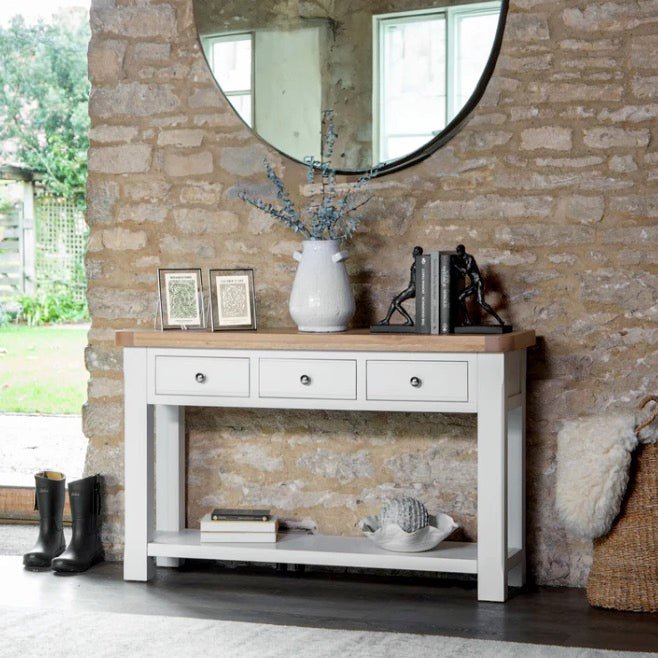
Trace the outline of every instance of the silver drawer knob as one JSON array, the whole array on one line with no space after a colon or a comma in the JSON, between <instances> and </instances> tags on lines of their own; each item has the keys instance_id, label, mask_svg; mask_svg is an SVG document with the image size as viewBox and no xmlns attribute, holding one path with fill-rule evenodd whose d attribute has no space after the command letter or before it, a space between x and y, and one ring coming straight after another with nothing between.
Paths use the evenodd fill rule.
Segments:
<instances>
[{"instance_id":1,"label":"silver drawer knob","mask_svg":"<svg viewBox=\"0 0 658 658\"><path fill-rule=\"evenodd\" d=\"M311 384L311 380L310 376L306 375L302 375L300 378L301 385L308 386Z\"/></svg>"},{"instance_id":2,"label":"silver drawer knob","mask_svg":"<svg viewBox=\"0 0 658 658\"><path fill-rule=\"evenodd\" d=\"M420 388L422 385L422 380L419 378L414 376L410 379L410 383L412 387L416 388Z\"/></svg>"},{"instance_id":3,"label":"silver drawer knob","mask_svg":"<svg viewBox=\"0 0 658 658\"><path fill-rule=\"evenodd\" d=\"M197 373L195 376L195 380L199 383L205 383L206 379L206 375L202 373Z\"/></svg>"}]
</instances>

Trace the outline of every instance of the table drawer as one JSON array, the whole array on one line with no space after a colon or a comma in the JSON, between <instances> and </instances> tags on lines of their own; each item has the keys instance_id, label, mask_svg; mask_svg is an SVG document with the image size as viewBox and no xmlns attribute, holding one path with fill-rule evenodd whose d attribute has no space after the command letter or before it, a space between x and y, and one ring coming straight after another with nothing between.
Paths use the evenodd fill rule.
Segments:
<instances>
[{"instance_id":1,"label":"table drawer","mask_svg":"<svg viewBox=\"0 0 658 658\"><path fill-rule=\"evenodd\" d=\"M209 357L155 356L155 394L160 395L178 395L234 397L249 397L250 390L249 358Z\"/></svg>"},{"instance_id":2,"label":"table drawer","mask_svg":"<svg viewBox=\"0 0 658 658\"><path fill-rule=\"evenodd\" d=\"M292 359L261 358L259 372L260 376L259 393L261 397L274 398L311 399L338 399L351 400L356 399L356 360Z\"/></svg>"},{"instance_id":3,"label":"table drawer","mask_svg":"<svg viewBox=\"0 0 658 658\"><path fill-rule=\"evenodd\" d=\"M468 361L415 361L369 360L367 364L367 399L372 400L442 402L468 402Z\"/></svg>"}]
</instances>

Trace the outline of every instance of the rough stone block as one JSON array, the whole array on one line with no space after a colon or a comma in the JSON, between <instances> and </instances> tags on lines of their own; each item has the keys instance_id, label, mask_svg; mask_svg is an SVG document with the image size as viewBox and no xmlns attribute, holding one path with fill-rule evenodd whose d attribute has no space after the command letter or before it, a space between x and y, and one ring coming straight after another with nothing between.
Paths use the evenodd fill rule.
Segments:
<instances>
[{"instance_id":1,"label":"rough stone block","mask_svg":"<svg viewBox=\"0 0 658 658\"><path fill-rule=\"evenodd\" d=\"M153 293L153 297L149 298L149 295L145 295L143 290L127 289L119 289L97 285L90 289L87 296L90 309L94 316L99 319L111 320L141 317L147 317L154 312L152 302L155 298L155 287Z\"/></svg>"},{"instance_id":2,"label":"rough stone block","mask_svg":"<svg viewBox=\"0 0 658 658\"><path fill-rule=\"evenodd\" d=\"M569 195L571 196L559 197L557 204L557 215L570 220L574 220L583 224L590 224L600 222L603 217L605 206L604 198L600 196L595 197L579 195Z\"/></svg>"},{"instance_id":3,"label":"rough stone block","mask_svg":"<svg viewBox=\"0 0 658 658\"><path fill-rule=\"evenodd\" d=\"M113 402L90 401L85 407L83 411L83 432L88 437L113 437L120 433L122 427L123 411L121 404Z\"/></svg>"},{"instance_id":4,"label":"rough stone block","mask_svg":"<svg viewBox=\"0 0 658 658\"><path fill-rule=\"evenodd\" d=\"M645 77L635 77L631 83L632 91L634 96L639 99L653 99L658 98L658 76L647 76Z\"/></svg>"},{"instance_id":5,"label":"rough stone block","mask_svg":"<svg viewBox=\"0 0 658 658\"><path fill-rule=\"evenodd\" d=\"M228 211L219 211L194 208L176 208L173 212L174 217L177 228L184 234L195 234L218 233L224 234L236 232L239 227L239 219L236 214Z\"/></svg>"},{"instance_id":6,"label":"rough stone block","mask_svg":"<svg viewBox=\"0 0 658 658\"><path fill-rule=\"evenodd\" d=\"M201 146L204 136L204 131L199 129L177 129L173 130L168 130L161 132L158 136L158 145L163 146L194 147Z\"/></svg>"},{"instance_id":7,"label":"rough stone block","mask_svg":"<svg viewBox=\"0 0 658 658\"><path fill-rule=\"evenodd\" d=\"M188 100L189 107L196 110L200 109L213 108L224 110L227 109L227 101L224 100L218 89L208 88L202 88L193 92L190 96Z\"/></svg>"},{"instance_id":8,"label":"rough stone block","mask_svg":"<svg viewBox=\"0 0 658 658\"><path fill-rule=\"evenodd\" d=\"M138 134L138 129L133 126L100 125L93 128L89 131L89 138L91 142L106 143L126 143L132 141Z\"/></svg>"},{"instance_id":9,"label":"rough stone block","mask_svg":"<svg viewBox=\"0 0 658 658\"><path fill-rule=\"evenodd\" d=\"M423 210L423 217L428 220L436 219L469 220L503 220L512 218L535 217L539 218L549 216L551 212L552 198L548 197L529 196L523 197L516 196L504 197L497 195L485 195L463 200L439 200L429 202Z\"/></svg>"},{"instance_id":10,"label":"rough stone block","mask_svg":"<svg viewBox=\"0 0 658 658\"><path fill-rule=\"evenodd\" d=\"M115 251L138 250L142 249L146 245L147 239L147 235L145 231L132 231L127 229L116 227L118 228L104 229L102 232L102 237L103 245L107 248Z\"/></svg>"},{"instance_id":11,"label":"rough stone block","mask_svg":"<svg viewBox=\"0 0 658 658\"><path fill-rule=\"evenodd\" d=\"M212 154L208 151L204 151L190 154L179 153L175 151L167 151L164 155L164 170L167 175L174 177L183 177L210 174L214 171Z\"/></svg>"},{"instance_id":12,"label":"rough stone block","mask_svg":"<svg viewBox=\"0 0 658 658\"><path fill-rule=\"evenodd\" d=\"M133 56L138 60L154 62L167 61L171 58L171 44L167 43L145 42L135 44L133 52Z\"/></svg>"},{"instance_id":13,"label":"rough stone block","mask_svg":"<svg viewBox=\"0 0 658 658\"><path fill-rule=\"evenodd\" d=\"M539 14L522 14L511 12L508 16L506 28L506 36L510 39L516 41L541 41L550 39L548 23L546 16Z\"/></svg>"},{"instance_id":14,"label":"rough stone block","mask_svg":"<svg viewBox=\"0 0 658 658\"><path fill-rule=\"evenodd\" d=\"M263 161L267 154L264 149L249 147L226 147L221 150L220 157L220 166L229 173L241 176L247 176L255 174L263 174L264 170Z\"/></svg>"},{"instance_id":15,"label":"rough stone block","mask_svg":"<svg viewBox=\"0 0 658 658\"><path fill-rule=\"evenodd\" d=\"M654 218L658 217L658 194L648 194L644 195L632 195L620 197L615 197L611 199L611 210L617 213L621 213L633 216Z\"/></svg>"},{"instance_id":16,"label":"rough stone block","mask_svg":"<svg viewBox=\"0 0 658 658\"><path fill-rule=\"evenodd\" d=\"M138 38L156 38L166 40L175 38L177 32L176 15L174 7L169 4L158 4L147 6L106 8L93 8L90 13L90 21L92 30L96 33L113 34L123 37Z\"/></svg>"},{"instance_id":17,"label":"rough stone block","mask_svg":"<svg viewBox=\"0 0 658 658\"><path fill-rule=\"evenodd\" d=\"M146 173L150 167L152 151L152 146L145 144L135 144L131 145L96 147L89 152L89 160L88 165L90 173L115 174Z\"/></svg>"},{"instance_id":18,"label":"rough stone block","mask_svg":"<svg viewBox=\"0 0 658 658\"><path fill-rule=\"evenodd\" d=\"M126 43L123 41L113 40L109 39L105 40L93 37L91 41L88 56L88 66L89 78L95 84L114 82L118 81L122 76L124 58L126 50Z\"/></svg>"},{"instance_id":19,"label":"rough stone block","mask_svg":"<svg viewBox=\"0 0 658 658\"><path fill-rule=\"evenodd\" d=\"M111 213L119 197L119 186L117 182L101 179L91 175L88 179L87 190L87 203L86 220L89 225L93 225L99 223L111 223L113 218Z\"/></svg>"},{"instance_id":20,"label":"rough stone block","mask_svg":"<svg viewBox=\"0 0 658 658\"><path fill-rule=\"evenodd\" d=\"M614 156L610 158L609 165L610 170L617 173L626 173L636 171L638 170L638 166L635 161L632 155L625 156Z\"/></svg>"},{"instance_id":21,"label":"rough stone block","mask_svg":"<svg viewBox=\"0 0 658 658\"><path fill-rule=\"evenodd\" d=\"M138 223L151 222L162 223L166 217L169 209L168 207L152 203L141 203L137 204L126 204L122 205L117 209L116 218L118 222L133 222Z\"/></svg>"},{"instance_id":22,"label":"rough stone block","mask_svg":"<svg viewBox=\"0 0 658 658\"><path fill-rule=\"evenodd\" d=\"M638 123L648 121L655 121L658 117L658 104L648 104L644 105L633 105L625 106L617 110L605 109L600 112L597 117L599 121L608 121L616 123L622 123L626 122L633 123Z\"/></svg>"},{"instance_id":23,"label":"rough stone block","mask_svg":"<svg viewBox=\"0 0 658 658\"><path fill-rule=\"evenodd\" d=\"M177 111L181 104L180 98L174 91L171 84L148 84L138 81L133 82L124 82L112 87L102 87L93 89L89 101L90 115L105 118L121 116L143 117L161 114L169 114Z\"/></svg>"},{"instance_id":24,"label":"rough stone block","mask_svg":"<svg viewBox=\"0 0 658 658\"><path fill-rule=\"evenodd\" d=\"M658 62L656 56L658 49L658 34L651 34L647 35L632 35L630 52L631 56L631 63L634 68L658 68Z\"/></svg>"},{"instance_id":25,"label":"rough stone block","mask_svg":"<svg viewBox=\"0 0 658 658\"><path fill-rule=\"evenodd\" d=\"M567 151L572 149L572 130L568 128L553 126L547 126L543 127L526 129L521 132L521 149L526 150L546 149Z\"/></svg>"},{"instance_id":26,"label":"rough stone block","mask_svg":"<svg viewBox=\"0 0 658 658\"><path fill-rule=\"evenodd\" d=\"M605 31L609 33L632 29L644 23L649 23L655 20L655 6L650 2L636 3L635 11L629 11L628 2L598 2L588 5L583 9L570 7L563 10L562 17L567 26L576 30L588 32L599 31Z\"/></svg>"},{"instance_id":27,"label":"rough stone block","mask_svg":"<svg viewBox=\"0 0 658 658\"><path fill-rule=\"evenodd\" d=\"M647 129L628 129L617 127L596 127L584 130L584 141L586 145L592 148L600 148L607 149L619 147L625 147L630 148L647 146L650 139L650 131Z\"/></svg>"},{"instance_id":28,"label":"rough stone block","mask_svg":"<svg viewBox=\"0 0 658 658\"><path fill-rule=\"evenodd\" d=\"M181 203L185 205L215 205L219 203L224 189L223 184L215 183L200 182L195 184L190 184L180 190L179 197Z\"/></svg>"}]
</instances>

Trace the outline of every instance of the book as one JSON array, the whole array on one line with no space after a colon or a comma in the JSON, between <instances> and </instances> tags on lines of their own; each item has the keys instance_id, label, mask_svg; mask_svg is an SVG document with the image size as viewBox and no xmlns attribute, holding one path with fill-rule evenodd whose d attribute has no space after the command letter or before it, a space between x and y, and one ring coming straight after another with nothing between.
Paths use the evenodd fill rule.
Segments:
<instances>
[{"instance_id":1,"label":"book","mask_svg":"<svg viewBox=\"0 0 658 658\"><path fill-rule=\"evenodd\" d=\"M430 280L429 284L430 290L430 333L434 335L439 334L440 326L440 277L439 252L434 251L430 253Z\"/></svg>"},{"instance_id":2,"label":"book","mask_svg":"<svg viewBox=\"0 0 658 658\"><path fill-rule=\"evenodd\" d=\"M202 532L200 534L200 542L225 543L275 543L277 540L277 532L271 532L264 533L258 532Z\"/></svg>"},{"instance_id":3,"label":"book","mask_svg":"<svg viewBox=\"0 0 658 658\"><path fill-rule=\"evenodd\" d=\"M222 520L212 520L212 515L209 513L203 516L200 521L200 528L201 532L237 532L260 533L276 533L279 525L278 519L272 517L269 521L255 520L238 520L234 519Z\"/></svg>"},{"instance_id":4,"label":"book","mask_svg":"<svg viewBox=\"0 0 658 658\"><path fill-rule=\"evenodd\" d=\"M464 286L464 278L455 268L453 264L456 257L456 252L441 251L439 255L439 260L440 274L439 278L440 284L440 334L449 334L454 333L454 328L459 322L460 311L459 306L458 297Z\"/></svg>"},{"instance_id":5,"label":"book","mask_svg":"<svg viewBox=\"0 0 658 658\"><path fill-rule=\"evenodd\" d=\"M216 508L211 511L211 520L234 520L257 521L255 520L267 521L271 519L271 513L269 509L240 509Z\"/></svg>"},{"instance_id":6,"label":"book","mask_svg":"<svg viewBox=\"0 0 658 658\"><path fill-rule=\"evenodd\" d=\"M426 254L422 254L416 257L416 317L415 321L416 329L416 333L426 334L430 332L430 307L431 303L429 286L431 273L430 271L431 265L430 255Z\"/></svg>"}]
</instances>

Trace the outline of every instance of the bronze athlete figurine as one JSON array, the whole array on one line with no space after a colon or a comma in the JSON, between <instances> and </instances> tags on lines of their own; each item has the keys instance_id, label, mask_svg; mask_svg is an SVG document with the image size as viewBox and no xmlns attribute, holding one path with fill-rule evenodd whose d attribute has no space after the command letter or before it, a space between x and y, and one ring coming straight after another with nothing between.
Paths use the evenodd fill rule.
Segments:
<instances>
[{"instance_id":1,"label":"bronze athlete figurine","mask_svg":"<svg viewBox=\"0 0 658 658\"><path fill-rule=\"evenodd\" d=\"M410 277L408 285L405 289L396 295L391 302L386 317L374 326L388 326L413 327L414 323L413 319L402 305L403 302L416 297L416 258L424 253L421 246L415 246L412 253L413 262L410 268ZM399 325L391 325L390 321L392 316L396 311L404 318L405 322Z\"/></svg>"},{"instance_id":2,"label":"bronze athlete figurine","mask_svg":"<svg viewBox=\"0 0 658 658\"><path fill-rule=\"evenodd\" d=\"M506 326L504 322L488 303L484 300L484 281L474 257L466 252L464 245L461 244L456 247L456 257L453 261L454 267L462 274L469 277L469 284L459 295L458 299L463 313L464 321L464 326L472 326L472 322L467 309L466 299L474 295L477 303L484 311L494 317L500 326Z\"/></svg>"}]
</instances>

